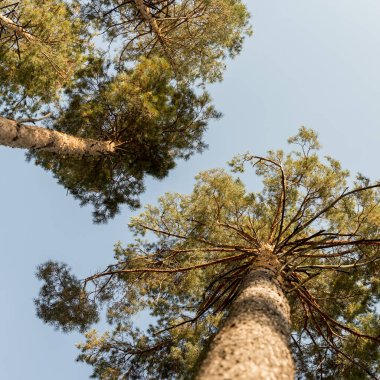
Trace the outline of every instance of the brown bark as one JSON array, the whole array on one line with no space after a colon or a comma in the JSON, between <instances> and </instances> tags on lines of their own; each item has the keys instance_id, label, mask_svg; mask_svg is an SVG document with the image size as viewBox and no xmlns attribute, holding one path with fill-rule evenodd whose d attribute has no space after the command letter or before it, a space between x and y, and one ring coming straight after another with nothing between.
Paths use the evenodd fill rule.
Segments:
<instances>
[{"instance_id":1,"label":"brown bark","mask_svg":"<svg viewBox=\"0 0 380 380\"><path fill-rule=\"evenodd\" d=\"M107 141L99 141L91 139L86 139L68 135L60 132L40 127L21 124L15 121L0 116L0 144L8 147L29 149L55 153L64 156L96 156L104 154L109 154L115 152L116 148L115 142Z\"/></svg>"},{"instance_id":2,"label":"brown bark","mask_svg":"<svg viewBox=\"0 0 380 380\"><path fill-rule=\"evenodd\" d=\"M16 33L19 37L22 37L31 42L31 41L35 41L38 39L32 35L25 30L25 29L20 26L16 24L10 19L4 15L0 14L0 25L1 25L6 29L11 30Z\"/></svg>"},{"instance_id":3,"label":"brown bark","mask_svg":"<svg viewBox=\"0 0 380 380\"><path fill-rule=\"evenodd\" d=\"M289 345L290 335L290 309L276 274L279 263L271 251L266 247L261 251L255 266L244 279L241 292L234 302L222 328L213 341L205 360L202 364L197 378L202 380L239 379L266 380L294 380L294 365Z\"/></svg>"},{"instance_id":4,"label":"brown bark","mask_svg":"<svg viewBox=\"0 0 380 380\"><path fill-rule=\"evenodd\" d=\"M136 6L144 20L151 26L152 30L156 35L160 42L160 43L165 45L165 40L164 36L163 36L160 28L157 23L155 19L151 14L149 8L146 7L143 0L135 0L135 2Z\"/></svg>"},{"instance_id":5,"label":"brown bark","mask_svg":"<svg viewBox=\"0 0 380 380\"><path fill-rule=\"evenodd\" d=\"M153 32L156 36L164 51L167 56L167 57L171 62L171 57L168 48L166 40L156 20L151 14L149 8L144 5L144 0L134 0L136 6L142 17L145 21L145 22L149 24Z\"/></svg>"}]
</instances>

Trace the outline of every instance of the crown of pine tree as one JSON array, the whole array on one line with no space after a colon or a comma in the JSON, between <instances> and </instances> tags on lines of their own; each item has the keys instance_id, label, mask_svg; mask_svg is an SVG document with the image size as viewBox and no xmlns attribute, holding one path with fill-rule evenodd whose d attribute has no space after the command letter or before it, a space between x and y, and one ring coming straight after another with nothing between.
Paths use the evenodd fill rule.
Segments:
<instances>
[{"instance_id":1,"label":"crown of pine tree","mask_svg":"<svg viewBox=\"0 0 380 380\"><path fill-rule=\"evenodd\" d=\"M95 222L104 222L118 212L122 203L134 208L138 206L146 175L162 178L174 167L176 159L189 157L205 147L202 137L210 119L219 117L205 89L205 84L222 79L226 58L235 56L241 49L244 37L251 34L248 12L240 0L176 1L135 0L123 2L106 0L78 1L48 0L44 1L26 0L20 1L0 0L0 145L28 149L28 158L52 172L60 183L83 204L93 204ZM44 128L29 123L44 122Z\"/></svg>"},{"instance_id":2,"label":"crown of pine tree","mask_svg":"<svg viewBox=\"0 0 380 380\"><path fill-rule=\"evenodd\" d=\"M59 328L88 328L95 318L91 312L86 322L82 319L88 305L76 317L72 304L92 304L94 308L106 307L110 330L103 334L88 329L78 358L94 367L94 376L102 379L121 378L189 378L196 373L214 335L218 337L211 345L211 355L222 345L229 354L215 364L226 371L242 365L252 336L262 339L259 329L245 332L237 347L239 366L233 359L233 351L229 351L228 340L239 335L239 325L231 330L233 335L228 338L229 325L243 317L246 325L252 315L259 312L259 327L264 324L265 318L270 321L266 336L279 335L283 337L276 345L290 341L299 379L376 379L380 369L380 319L378 306L380 290L380 184L360 175L354 178L332 157L318 157L319 144L315 132L301 127L298 135L288 140L298 148L287 155L282 151L271 151L265 156L246 154L234 158L230 163L234 172L251 175L255 172L260 191L247 192L242 179L221 169L210 170L199 174L192 192L187 195L166 193L155 206L147 206L141 215L132 219L130 227L136 238L135 242L124 248L119 245L115 250L115 262L104 270L82 280L80 289L87 302L66 299L68 313L60 313L64 290L55 277L61 270L67 277L67 268L51 261L40 268L39 277L46 282L37 301L39 317ZM269 363L271 374L279 365L271 350L274 341L270 341L255 353L251 352L249 368ZM256 305L248 315L243 310L248 301L240 302L246 291L258 288L248 282L255 276L261 278L266 276L271 285L253 298ZM152 323L146 331L139 330L135 322L139 313L149 311ZM282 307L273 303L273 297L282 294ZM210 360L206 360L200 378L205 378ZM291 355L284 367L291 373ZM80 283L73 277L72 283Z\"/></svg>"}]
</instances>

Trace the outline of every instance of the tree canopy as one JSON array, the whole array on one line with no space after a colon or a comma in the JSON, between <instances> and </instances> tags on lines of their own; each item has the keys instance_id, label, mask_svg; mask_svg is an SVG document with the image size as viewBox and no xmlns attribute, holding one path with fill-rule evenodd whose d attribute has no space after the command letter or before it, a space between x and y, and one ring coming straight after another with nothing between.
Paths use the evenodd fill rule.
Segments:
<instances>
[{"instance_id":1,"label":"tree canopy","mask_svg":"<svg viewBox=\"0 0 380 380\"><path fill-rule=\"evenodd\" d=\"M79 345L81 352L78 359L93 366L95 377L104 379L123 378L185 378L194 375L210 340L218 331L236 297L245 276L260 260L258 254L262 246L271 246L281 266L278 275L292 310L292 350L298 366L298 379L376 379L380 372L379 264L380 260L380 184L360 174L353 178L334 158L318 156L319 143L315 132L302 127L297 135L288 140L296 148L287 154L281 150L268 152L264 157L248 153L235 157L230 164L235 175L220 168L198 174L193 191L187 195L167 193L160 198L157 205L147 206L141 215L132 219L130 225L135 241L124 248L118 244L115 249L115 262L103 270L80 281L62 264L48 261L39 268L38 277L45 282L36 303L38 316L46 322L66 331L76 328L85 333L85 341ZM102 334L89 327L98 320L101 307L105 307L110 330ZM147 330L136 327L136 316L148 310L151 316L151 324ZM245 189L242 178L254 171L257 181L252 192Z\"/></svg>"},{"instance_id":2,"label":"tree canopy","mask_svg":"<svg viewBox=\"0 0 380 380\"><path fill-rule=\"evenodd\" d=\"M162 179L174 165L176 159L189 157L206 146L202 139L208 121L219 116L211 104L211 100L205 89L205 83L221 80L227 57L234 57L241 49L244 37L251 34L248 12L240 0L207 1L203 0L148 1L137 0L122 2L105 0L89 1L48 0L43 2L32 0L17 2L0 0L0 113L18 124L6 137L0 136L0 144L30 148L28 157L51 172L82 204L91 203L95 207L94 220L102 223L115 214L123 202L134 208L138 205L138 195L144 190L144 176L149 175ZM24 123L34 123L42 118L46 130L52 129L80 138L102 141L112 144L112 152L105 150L100 154L82 150L75 154L54 147L52 139L42 146L30 137L28 145L14 145L19 130L25 131ZM11 125L10 120L0 119L0 127L5 131L5 123ZM39 129L28 129L30 133L38 133Z\"/></svg>"},{"instance_id":3,"label":"tree canopy","mask_svg":"<svg viewBox=\"0 0 380 380\"><path fill-rule=\"evenodd\" d=\"M222 73L225 67L224 61L227 56L233 57L241 51L244 34L250 34L250 29L247 22L249 16L245 6L238 0L184 0L180 1L166 0L131 0L122 2L113 0L97 0L88 3L84 8L84 14L88 20L93 22L96 28L103 30L110 43L120 40L121 48L118 52L118 63L138 60L142 55L146 56L157 55L165 57L169 60L178 76L193 80L213 81L222 79Z\"/></svg>"},{"instance_id":4,"label":"tree canopy","mask_svg":"<svg viewBox=\"0 0 380 380\"><path fill-rule=\"evenodd\" d=\"M139 205L138 196L144 189L143 181L146 174L162 179L175 165L175 158L189 158L194 151L202 151L206 146L202 139L208 120L220 116L210 104L210 99L207 93L198 95L184 83L173 83L170 65L162 58L155 57L151 59L144 58L132 69L126 70L114 77L109 77L100 62L93 62L94 66L85 74L80 73L78 88L70 94L71 98L66 111L55 121L55 129L72 135L94 139L118 142L115 153L96 156L84 156L80 158L69 156L62 157L50 152L31 153L36 163L51 171L68 190L84 204L90 202L95 206L94 221L101 222L114 216L123 202L134 208Z\"/></svg>"},{"instance_id":5,"label":"tree canopy","mask_svg":"<svg viewBox=\"0 0 380 380\"><path fill-rule=\"evenodd\" d=\"M68 6L67 2L52 0L45 1L25 0L17 2L10 0L0 0L0 109L3 115L23 118L32 113L43 113L45 105L59 100L61 89L69 84L77 68L85 64L85 53L89 47L84 24L77 15L74 6Z\"/></svg>"}]
</instances>

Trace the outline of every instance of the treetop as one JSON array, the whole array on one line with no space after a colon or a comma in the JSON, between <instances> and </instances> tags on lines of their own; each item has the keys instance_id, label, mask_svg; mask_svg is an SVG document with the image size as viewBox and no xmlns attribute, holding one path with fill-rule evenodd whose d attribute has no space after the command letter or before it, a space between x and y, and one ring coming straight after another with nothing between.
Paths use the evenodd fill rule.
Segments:
<instances>
[{"instance_id":1,"label":"treetop","mask_svg":"<svg viewBox=\"0 0 380 380\"><path fill-rule=\"evenodd\" d=\"M296 148L289 153L279 150L258 156L248 153L235 157L230 163L233 171L240 172L253 169L262 186L260 191L248 192L240 178L221 168L199 173L192 193L186 195L167 193L137 217L131 219L130 227L136 240L124 248L120 245L115 248L115 262L103 271L88 277L82 282L88 298L99 307L106 306L111 330L101 337L93 331L86 334L86 342L80 345L81 352L79 359L93 365L96 376L127 376L138 379L144 373L160 378L182 378L196 370L202 351L209 340L218 330L239 290L243 277L258 264L264 248L270 247L279 264L277 272L292 308L293 350L301 376L311 380L316 372L321 377L332 377L338 373L348 379L375 378L379 370L379 315L377 305L379 301L380 222L380 182L372 182L360 175L353 179L338 161L329 157L321 158L318 153L319 145L316 133L303 127L290 141ZM152 324L145 332L134 326L133 316L148 309L152 317ZM62 323L51 314L40 313L48 298L42 293L37 305L39 312L45 320L58 326ZM59 264L49 263L54 269Z\"/></svg>"}]
</instances>

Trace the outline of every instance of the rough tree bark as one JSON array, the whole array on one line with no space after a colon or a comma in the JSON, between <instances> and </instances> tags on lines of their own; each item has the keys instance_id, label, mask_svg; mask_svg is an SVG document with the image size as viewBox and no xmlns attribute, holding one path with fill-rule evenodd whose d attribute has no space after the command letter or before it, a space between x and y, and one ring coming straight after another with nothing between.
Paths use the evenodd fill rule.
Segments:
<instances>
[{"instance_id":1,"label":"rough tree bark","mask_svg":"<svg viewBox=\"0 0 380 380\"><path fill-rule=\"evenodd\" d=\"M243 281L241 293L234 302L221 330L216 336L211 344L210 349L200 369L197 378L202 380L239 379L266 380L294 380L294 365L289 345L290 335L290 308L276 273L279 263L268 245L261 250L255 266L249 273Z\"/></svg>"},{"instance_id":2,"label":"rough tree bark","mask_svg":"<svg viewBox=\"0 0 380 380\"><path fill-rule=\"evenodd\" d=\"M60 132L35 126L25 125L13 120L5 118L0 116L0 145L16 148L20 148L36 150L55 153L62 156L96 156L106 154L114 153L116 149L116 143L109 141L99 141L91 139L86 139L68 135Z\"/></svg>"}]
</instances>

